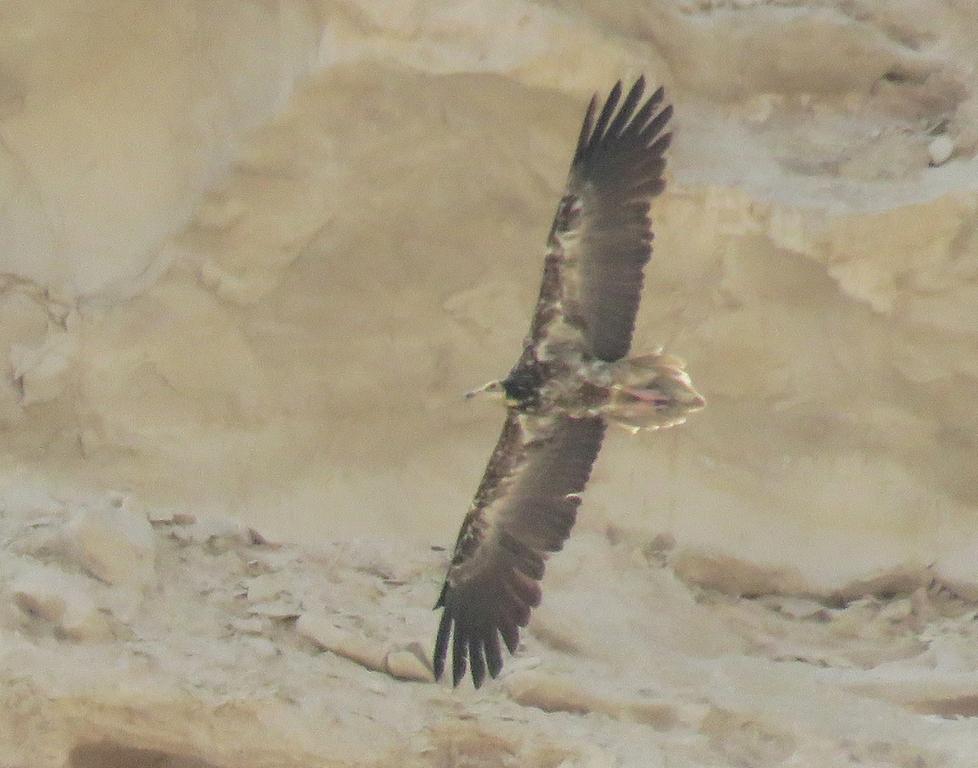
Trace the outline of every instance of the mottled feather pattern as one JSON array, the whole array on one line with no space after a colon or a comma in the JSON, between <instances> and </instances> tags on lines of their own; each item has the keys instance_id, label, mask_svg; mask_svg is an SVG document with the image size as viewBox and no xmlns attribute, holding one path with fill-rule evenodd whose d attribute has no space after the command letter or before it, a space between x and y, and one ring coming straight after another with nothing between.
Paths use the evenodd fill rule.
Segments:
<instances>
[{"instance_id":1,"label":"mottled feather pattern","mask_svg":"<svg viewBox=\"0 0 978 768\"><path fill-rule=\"evenodd\" d=\"M656 111L664 99L663 89L656 90L636 112L644 90L644 78L639 78L615 113L622 92L621 83L616 84L595 121L596 99L591 100L577 143L567 185L550 233L543 282L531 333L534 343L543 343L551 326L561 324L581 330L586 350L596 358L608 361L619 359L628 353L643 283L643 270L651 254L650 198L663 190L664 156L672 135L661 133L673 113L670 105Z\"/></svg>"},{"instance_id":2,"label":"mottled feather pattern","mask_svg":"<svg viewBox=\"0 0 978 768\"><path fill-rule=\"evenodd\" d=\"M489 491L484 481L480 487L487 503L473 510L485 525L476 551L470 551L467 533L474 528L472 519L465 524L437 606L444 609L436 641L434 661L435 674L441 676L450 644L452 649L452 674L454 685L459 683L469 666L475 686L481 685L487 671L494 677L500 672L499 636L511 653L517 648L519 629L527 624L531 609L539 604L541 593L538 581L543 577L547 555L561 548L575 522L580 493L586 484L606 427L601 419L544 418L511 413L489 465L495 467L493 488L505 488L505 493ZM515 429L520 436L519 448L509 444Z\"/></svg>"},{"instance_id":3,"label":"mottled feather pattern","mask_svg":"<svg viewBox=\"0 0 978 768\"><path fill-rule=\"evenodd\" d=\"M598 113L597 96L589 104L578 138L566 188L551 228L541 287L529 335L522 354L505 383L521 393L509 406L507 419L459 535L449 570L436 607L443 608L435 644L434 672L440 678L450 651L453 683L457 686L469 668L474 685L479 688L487 672L494 678L502 669L501 641L512 654L532 610L541 600L540 584L548 555L559 550L569 535L606 427L603 420L585 411L562 412L551 398L574 380L572 374L583 362L616 360L628 353L643 281L642 272L652 250L648 199L660 192L669 135L661 133L671 115L671 107L659 108L664 98L661 87L643 103L644 79L640 77L622 101L622 85L618 82ZM529 382L530 395L522 395L523 383Z\"/></svg>"}]
</instances>

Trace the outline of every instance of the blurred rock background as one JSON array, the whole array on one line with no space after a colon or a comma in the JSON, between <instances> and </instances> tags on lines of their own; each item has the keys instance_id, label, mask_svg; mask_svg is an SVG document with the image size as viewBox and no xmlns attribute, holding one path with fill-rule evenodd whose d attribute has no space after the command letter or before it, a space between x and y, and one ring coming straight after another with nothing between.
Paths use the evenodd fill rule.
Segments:
<instances>
[{"instance_id":1,"label":"blurred rock background","mask_svg":"<svg viewBox=\"0 0 978 768\"><path fill-rule=\"evenodd\" d=\"M709 407L678 430L635 437L613 430L599 459L578 525L584 555L554 566L555 580L624 546L664 562L687 584L737 596L783 593L840 601L944 586L962 598L978 597L978 408L978 160L978 6L953 0L810 0L790 4L752 0L374 2L370 0L49 0L0 4L0 502L19 526L79 499L118 493L143 508L234 518L274 539L318 545L354 538L449 546L502 424L499 409L463 402L461 392L504 373L518 354L540 278L543 247L588 97L638 73L665 85L676 109L668 188L653 209L656 237L634 349L662 344L685 360ZM727 755L733 765L761 765L760 758Z\"/></svg>"},{"instance_id":2,"label":"blurred rock background","mask_svg":"<svg viewBox=\"0 0 978 768\"><path fill-rule=\"evenodd\" d=\"M545 237L588 95L641 72L666 86L677 108L669 190L653 210L657 237L635 349L662 343L687 360L711 407L681 430L633 439L613 433L597 468L581 524L646 537L670 533L700 576L714 554L750 562L769 586L833 590L898 569L926 568L963 586L978 585L975 462L978 422L971 392L978 374L978 243L975 224L978 10L952 2L768 4L763 2L477 3L265 2L60 2L7 2L0 11L0 321L2 471L8 482L124 490L151 504L185 504L232 514L284 538L393 535L449 543L495 438L501 413L461 402L461 391L505 371L518 352L537 288ZM954 148L935 168L927 148L939 139Z\"/></svg>"}]
</instances>

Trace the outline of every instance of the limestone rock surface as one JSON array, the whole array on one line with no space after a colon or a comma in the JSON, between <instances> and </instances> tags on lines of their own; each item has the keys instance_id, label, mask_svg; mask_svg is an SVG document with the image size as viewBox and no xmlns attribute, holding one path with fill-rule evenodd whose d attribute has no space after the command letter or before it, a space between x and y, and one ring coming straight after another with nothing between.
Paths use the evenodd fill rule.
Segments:
<instances>
[{"instance_id":1,"label":"limestone rock surface","mask_svg":"<svg viewBox=\"0 0 978 768\"><path fill-rule=\"evenodd\" d=\"M0 766L202 765L839 766L973 766L978 740L978 657L973 649L978 595L978 407L978 7L954 0L547 0L451 1L11 0L0 4L0 454ZM464 402L461 393L505 372L518 353L539 281L544 243L588 97L640 72L666 87L676 107L667 189L653 209L656 238L634 344L637 353L661 344L685 360L709 407L678 430L636 437L609 432L568 548L548 566L544 603L505 679L476 694L426 683L437 586L449 547L503 420L498 410Z\"/></svg>"},{"instance_id":2,"label":"limestone rock surface","mask_svg":"<svg viewBox=\"0 0 978 768\"><path fill-rule=\"evenodd\" d=\"M868 597L841 603L781 596L737 597L679 580L670 557L649 557L648 552L589 532L575 538L549 571L547 599L499 679L475 691L468 682L456 689L432 682L429 652L435 619L430 606L447 562L445 551L378 539L335 541L312 547L259 542L249 535L203 540L180 535L187 523L156 521L152 530L159 580L133 612L126 585L108 584L39 545L37 509L8 500L0 532L7 544L0 563L0 765L69 768L177 766L255 766L362 765L681 766L870 765L968 766L974 755L974 690L978 682L977 606L936 585L888 598ZM75 506L91 506L97 499L48 502L46 535L70 537ZM255 612L272 597L290 610Z\"/></svg>"}]
</instances>

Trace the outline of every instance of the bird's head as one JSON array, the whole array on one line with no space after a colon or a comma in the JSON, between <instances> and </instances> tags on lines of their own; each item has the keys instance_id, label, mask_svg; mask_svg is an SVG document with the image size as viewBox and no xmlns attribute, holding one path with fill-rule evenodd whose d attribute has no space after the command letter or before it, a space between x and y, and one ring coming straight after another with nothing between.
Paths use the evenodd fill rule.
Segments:
<instances>
[{"instance_id":1,"label":"bird's head","mask_svg":"<svg viewBox=\"0 0 978 768\"><path fill-rule=\"evenodd\" d=\"M508 407L524 408L536 402L539 395L539 376L536 372L514 371L505 379L491 381L481 387L466 393L465 398L469 399L479 396L501 401Z\"/></svg>"},{"instance_id":2,"label":"bird's head","mask_svg":"<svg viewBox=\"0 0 978 768\"><path fill-rule=\"evenodd\" d=\"M477 397L495 400L502 400L507 399L507 392L502 380L493 380L480 387L469 391L465 393L465 399L469 400Z\"/></svg>"}]
</instances>

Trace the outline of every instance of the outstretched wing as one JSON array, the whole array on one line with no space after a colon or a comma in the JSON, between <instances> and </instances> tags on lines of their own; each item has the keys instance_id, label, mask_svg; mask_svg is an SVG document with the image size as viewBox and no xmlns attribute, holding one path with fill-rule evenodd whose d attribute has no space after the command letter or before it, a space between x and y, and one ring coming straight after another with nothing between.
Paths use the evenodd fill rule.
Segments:
<instances>
[{"instance_id":1,"label":"outstretched wing","mask_svg":"<svg viewBox=\"0 0 978 768\"><path fill-rule=\"evenodd\" d=\"M532 416L511 410L471 507L463 523L441 595L435 607L444 608L436 639L434 657L435 678L440 678L451 643L453 684L457 685L464 676L468 662L476 688L484 681L486 668L494 678L503 666L499 636L512 654L519 641L519 628L527 624L531 609L540 603L540 583L548 553L560 550L575 521L577 508L603 437L605 423L600 419L573 419L562 416Z\"/></svg>"},{"instance_id":2,"label":"outstretched wing","mask_svg":"<svg viewBox=\"0 0 978 768\"><path fill-rule=\"evenodd\" d=\"M550 233L543 281L531 329L531 343L536 349L551 339L568 340L598 359L610 361L623 357L629 349L642 288L644 266L650 258L652 235L649 217L649 199L663 190L664 154L672 135L662 132L673 111L669 105L657 111L663 100L663 88L659 88L639 107L644 89L644 78L639 78L616 111L622 92L621 81L615 85L595 122L597 97L592 98L581 129L564 196L561 201ZM549 357L544 350L538 359Z\"/></svg>"}]
</instances>

